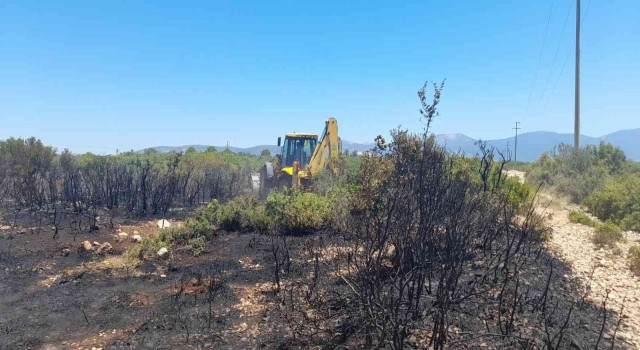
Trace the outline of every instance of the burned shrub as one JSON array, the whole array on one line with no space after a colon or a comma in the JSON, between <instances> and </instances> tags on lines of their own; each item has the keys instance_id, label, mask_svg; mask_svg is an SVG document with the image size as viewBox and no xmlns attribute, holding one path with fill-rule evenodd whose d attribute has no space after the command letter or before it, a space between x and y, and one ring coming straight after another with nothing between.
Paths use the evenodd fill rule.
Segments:
<instances>
[{"instance_id":1,"label":"burned shrub","mask_svg":"<svg viewBox=\"0 0 640 350\"><path fill-rule=\"evenodd\" d=\"M473 331L466 336L458 336L457 341L463 343L490 334L499 334L503 345L521 347L544 346L544 334L549 335L547 347L557 347L563 340L562 320L567 316L564 309L550 310L548 303L548 286L530 285L523 269L540 255L541 218L534 213L530 194L523 190L513 198L505 188L502 173L505 160L494 161L493 152L483 152L477 176L454 168L454 156L448 155L426 131L418 136L404 131L393 131L391 144L380 138L376 149L364 156L357 189L351 198L351 218L333 245L318 243L309 248L305 260L316 262L307 265L299 280L290 284L284 295L285 313L297 340L305 345L383 347L395 349L410 347L442 349L451 339L451 330L464 326ZM435 86L434 101L427 105L424 90L420 95L427 126L435 115L441 86ZM537 315L537 322L545 326L531 330L529 336L512 337L521 325L525 316ZM523 216L516 227L513 223L516 214Z\"/></svg>"}]
</instances>

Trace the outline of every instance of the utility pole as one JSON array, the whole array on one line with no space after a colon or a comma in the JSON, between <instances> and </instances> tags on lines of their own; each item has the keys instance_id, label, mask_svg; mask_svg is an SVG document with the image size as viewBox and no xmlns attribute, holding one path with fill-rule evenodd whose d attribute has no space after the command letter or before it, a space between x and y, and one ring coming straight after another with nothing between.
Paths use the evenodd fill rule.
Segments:
<instances>
[{"instance_id":1,"label":"utility pole","mask_svg":"<svg viewBox=\"0 0 640 350\"><path fill-rule=\"evenodd\" d=\"M576 13L576 47L575 60L576 58L575 67L575 109L574 132L574 146L576 150L579 149L580 129L580 13L581 15L580 6L580 0L577 0Z\"/></svg>"},{"instance_id":2,"label":"utility pole","mask_svg":"<svg viewBox=\"0 0 640 350\"><path fill-rule=\"evenodd\" d=\"M521 122L516 122L516 124L515 128L513 128L515 131L515 139L514 156L514 161L517 162L517 148L518 132L521 128L518 127L518 124Z\"/></svg>"}]
</instances>

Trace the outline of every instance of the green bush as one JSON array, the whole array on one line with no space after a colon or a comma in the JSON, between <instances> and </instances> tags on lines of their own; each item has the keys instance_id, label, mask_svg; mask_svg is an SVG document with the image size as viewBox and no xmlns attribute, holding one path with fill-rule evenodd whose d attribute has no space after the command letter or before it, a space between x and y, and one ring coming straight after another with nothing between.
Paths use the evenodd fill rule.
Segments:
<instances>
[{"instance_id":1,"label":"green bush","mask_svg":"<svg viewBox=\"0 0 640 350\"><path fill-rule=\"evenodd\" d=\"M621 226L626 230L634 231L640 233L640 212L634 212L624 217L622 221L621 222Z\"/></svg>"},{"instance_id":2,"label":"green bush","mask_svg":"<svg viewBox=\"0 0 640 350\"><path fill-rule=\"evenodd\" d=\"M197 256L201 254L205 251L206 243L206 238L202 236L198 236L200 237L193 238L189 240L187 245L190 249L193 255Z\"/></svg>"},{"instance_id":3,"label":"green bush","mask_svg":"<svg viewBox=\"0 0 640 350\"><path fill-rule=\"evenodd\" d=\"M240 196L223 205L214 200L206 206L197 210L192 217L187 222L185 227L194 232L196 236L202 236L209 237L216 234L219 230L247 232L256 231L265 231L273 220L267 214L263 205L259 203L256 197L252 196Z\"/></svg>"},{"instance_id":4,"label":"green bush","mask_svg":"<svg viewBox=\"0 0 640 350\"><path fill-rule=\"evenodd\" d=\"M530 184L547 186L554 189L559 193L568 196L573 202L582 203L594 192L600 190L603 186L603 181L624 174L628 174L635 168L633 162L627 160L624 154L619 148L607 143L602 143L597 146L591 145L576 151L571 145L560 144L552 153L543 154L537 161L530 164L527 180Z\"/></svg>"},{"instance_id":5,"label":"green bush","mask_svg":"<svg viewBox=\"0 0 640 350\"><path fill-rule=\"evenodd\" d=\"M620 224L628 216L633 216L627 220L627 225L634 226L634 222L637 222L637 213L640 212L640 177L634 176L625 176L611 179L607 181L602 189L591 194L585 203L593 214L602 220L610 220Z\"/></svg>"},{"instance_id":6,"label":"green bush","mask_svg":"<svg viewBox=\"0 0 640 350\"><path fill-rule=\"evenodd\" d=\"M521 208L527 203L531 201L534 195L535 191L530 185L521 183L515 178L510 177L505 179L502 187L502 191L506 194L506 199L508 204L512 206L517 208Z\"/></svg>"},{"instance_id":7,"label":"green bush","mask_svg":"<svg viewBox=\"0 0 640 350\"><path fill-rule=\"evenodd\" d=\"M608 246L613 247L618 242L624 240L624 236L621 229L618 226L611 222L606 222L596 226L593 238L594 244L601 246Z\"/></svg>"},{"instance_id":8,"label":"green bush","mask_svg":"<svg viewBox=\"0 0 640 350\"><path fill-rule=\"evenodd\" d=\"M571 211L568 216L570 222L574 223L578 223L584 225L592 227L596 226L597 222L590 217L590 216L583 212L579 211Z\"/></svg>"},{"instance_id":9,"label":"green bush","mask_svg":"<svg viewBox=\"0 0 640 350\"><path fill-rule=\"evenodd\" d=\"M217 200L212 200L207 206L196 209L191 218L186 221L185 226L197 236L211 236L217 233L219 229L218 221L217 217L220 206Z\"/></svg>"},{"instance_id":10,"label":"green bush","mask_svg":"<svg viewBox=\"0 0 640 350\"><path fill-rule=\"evenodd\" d=\"M282 228L286 233L307 233L320 230L329 226L332 220L333 207L332 196L323 196L307 192L294 191L287 194L283 193L272 193L268 196L266 204L266 210Z\"/></svg>"},{"instance_id":11,"label":"green bush","mask_svg":"<svg viewBox=\"0 0 640 350\"><path fill-rule=\"evenodd\" d=\"M186 244L191 237L189 231L184 227L172 227L170 228L158 230L158 233L152 237L144 237L140 243L130 248L125 254L125 258L136 260L152 258L162 247L169 249L174 244Z\"/></svg>"},{"instance_id":12,"label":"green bush","mask_svg":"<svg viewBox=\"0 0 640 350\"><path fill-rule=\"evenodd\" d=\"M313 177L313 192L324 195L332 191L337 188L350 188L355 185L361 166L362 166L363 156L353 155L344 155L339 158L330 160L330 163L327 168L320 171ZM329 169L338 169L334 172Z\"/></svg>"},{"instance_id":13,"label":"green bush","mask_svg":"<svg viewBox=\"0 0 640 350\"><path fill-rule=\"evenodd\" d=\"M640 245L637 244L631 247L630 247L628 256L630 268L635 274L640 275Z\"/></svg>"}]
</instances>

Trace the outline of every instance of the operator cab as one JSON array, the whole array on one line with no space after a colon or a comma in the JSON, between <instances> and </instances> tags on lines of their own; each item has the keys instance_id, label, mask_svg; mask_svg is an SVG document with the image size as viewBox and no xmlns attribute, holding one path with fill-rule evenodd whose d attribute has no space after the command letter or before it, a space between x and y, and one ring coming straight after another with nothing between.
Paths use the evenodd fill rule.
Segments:
<instances>
[{"instance_id":1,"label":"operator cab","mask_svg":"<svg viewBox=\"0 0 640 350\"><path fill-rule=\"evenodd\" d=\"M286 134L284 142L281 151L281 167L283 168L292 167L295 160L299 163L301 169L305 169L310 161L317 144L318 136L313 134L294 133L290 134ZM281 146L281 139L278 137L278 146Z\"/></svg>"}]
</instances>

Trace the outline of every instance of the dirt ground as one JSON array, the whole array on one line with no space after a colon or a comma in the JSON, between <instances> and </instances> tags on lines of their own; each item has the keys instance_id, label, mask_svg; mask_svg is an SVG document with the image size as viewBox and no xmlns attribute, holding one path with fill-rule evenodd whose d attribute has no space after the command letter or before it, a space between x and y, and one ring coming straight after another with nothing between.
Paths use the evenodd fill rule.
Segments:
<instances>
[{"instance_id":1,"label":"dirt ground","mask_svg":"<svg viewBox=\"0 0 640 350\"><path fill-rule=\"evenodd\" d=\"M149 236L158 233L157 218L118 222L112 230L104 224L98 231L73 235L64 231L54 240L52 227L43 227L40 231L25 227L12 227L0 217L0 349L133 349L206 348L227 349L292 348L286 322L277 305L282 301L274 293L272 260L269 237L257 234L223 233L208 244L204 253L196 257L187 250L174 248L167 259L160 258L135 266L121 255L132 245L131 235ZM627 247L640 240L637 234L627 233L627 242L619 244L621 253L595 247L591 242L592 228L568 222L567 213L578 208L544 194L544 214L553 232L552 239L546 243L549 251L568 266L571 271L562 272L568 281L576 279L592 288L586 298L595 305L601 305L609 291L606 308L612 316L621 312L624 316L618 331L616 348L640 348L640 279L631 273L626 264ZM101 255L78 251L84 240L101 244L108 241L113 247L112 253ZM592 318L583 320L585 334L598 335L599 314L594 313ZM309 238L292 237L289 242L294 246ZM180 225L180 217L168 218L173 225ZM117 235L125 231L129 236L123 239Z\"/></svg>"},{"instance_id":2,"label":"dirt ground","mask_svg":"<svg viewBox=\"0 0 640 350\"><path fill-rule=\"evenodd\" d=\"M598 247L591 241L595 229L585 225L569 222L568 215L571 211L581 211L586 212L585 208L570 203L565 199L555 197L548 193L540 193L540 200L541 212L552 231L551 239L547 244L548 250L571 268L573 276L579 280L590 289L587 299L596 305L601 304L606 300L606 308L612 312L622 313L622 321L617 335L626 340L629 347L640 350L640 277L632 273L628 265L628 251L632 245L640 243L640 234L633 232L625 232L626 241L617 243L617 248ZM507 174L524 181L525 176L523 172L510 170ZM594 327L592 324L584 327Z\"/></svg>"},{"instance_id":3,"label":"dirt ground","mask_svg":"<svg viewBox=\"0 0 640 350\"><path fill-rule=\"evenodd\" d=\"M62 349L215 348L277 348L282 340L282 333L273 328L283 322L271 322L277 317L272 296L271 273L267 270L269 254L265 237L255 234L222 234L203 254L195 258L190 252L172 249L170 258L147 262L135 268L122 254L134 243L130 239L133 234L152 235L158 230L155 219L119 225L113 230L103 227L98 231L76 235L61 233L57 239L53 239L53 228L44 228L38 231L22 227L9 227L5 220L0 223L0 349ZM109 242L114 248L110 254L100 255L78 251L83 240L99 243ZM208 282L212 277L220 288L209 297ZM118 238L121 232L129 233L127 239ZM209 299L213 307L209 314Z\"/></svg>"},{"instance_id":4,"label":"dirt ground","mask_svg":"<svg viewBox=\"0 0 640 350\"><path fill-rule=\"evenodd\" d=\"M592 242L591 238L594 232L594 228L580 224L569 222L568 217L569 212L582 209L577 206L558 200L548 212L548 223L554 232L547 247L559 258L567 262L571 267L575 275L582 279L590 287L591 291L587 298L594 303L603 303L608 293L607 308L619 312L622 308L623 319L618 333L629 340L636 349L640 349L640 278L630 271L627 256L631 245L640 243L640 235L633 232L625 232L626 242L617 243L618 249L602 248L595 246Z\"/></svg>"}]
</instances>

